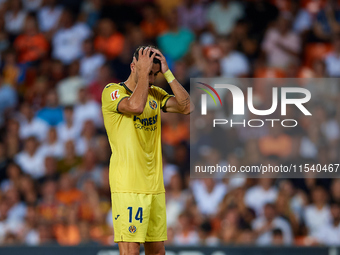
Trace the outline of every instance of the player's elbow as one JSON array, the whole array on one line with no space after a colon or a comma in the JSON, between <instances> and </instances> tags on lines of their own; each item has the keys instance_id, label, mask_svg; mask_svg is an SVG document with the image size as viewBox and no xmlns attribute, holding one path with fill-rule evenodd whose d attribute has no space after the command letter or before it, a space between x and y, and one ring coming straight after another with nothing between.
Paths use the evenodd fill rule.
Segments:
<instances>
[{"instance_id":1,"label":"player's elbow","mask_svg":"<svg viewBox=\"0 0 340 255\"><path fill-rule=\"evenodd\" d=\"M144 110L144 106L140 104L136 103L128 102L127 107L128 112L134 115L140 115L142 114Z\"/></svg>"},{"instance_id":2,"label":"player's elbow","mask_svg":"<svg viewBox=\"0 0 340 255\"><path fill-rule=\"evenodd\" d=\"M195 107L194 106L192 103L191 105L190 105L184 109L182 113L186 115L188 115L193 112Z\"/></svg>"},{"instance_id":3,"label":"player's elbow","mask_svg":"<svg viewBox=\"0 0 340 255\"><path fill-rule=\"evenodd\" d=\"M136 107L131 107L130 110L134 115L141 115L143 113L144 109L144 107L138 106L134 106Z\"/></svg>"}]
</instances>

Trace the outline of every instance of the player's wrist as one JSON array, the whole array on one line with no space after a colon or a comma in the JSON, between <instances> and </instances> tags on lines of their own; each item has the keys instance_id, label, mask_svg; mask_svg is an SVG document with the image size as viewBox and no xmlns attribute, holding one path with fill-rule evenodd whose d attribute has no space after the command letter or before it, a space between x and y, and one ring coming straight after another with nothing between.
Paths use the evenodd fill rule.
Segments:
<instances>
[{"instance_id":1,"label":"player's wrist","mask_svg":"<svg viewBox=\"0 0 340 255\"><path fill-rule=\"evenodd\" d=\"M142 72L139 76L138 74L138 80L148 81L149 79L149 77L147 73L146 72Z\"/></svg>"},{"instance_id":2,"label":"player's wrist","mask_svg":"<svg viewBox=\"0 0 340 255\"><path fill-rule=\"evenodd\" d=\"M168 83L171 83L174 79L175 81L175 78L171 71L170 70L169 68L164 74L164 76Z\"/></svg>"}]
</instances>

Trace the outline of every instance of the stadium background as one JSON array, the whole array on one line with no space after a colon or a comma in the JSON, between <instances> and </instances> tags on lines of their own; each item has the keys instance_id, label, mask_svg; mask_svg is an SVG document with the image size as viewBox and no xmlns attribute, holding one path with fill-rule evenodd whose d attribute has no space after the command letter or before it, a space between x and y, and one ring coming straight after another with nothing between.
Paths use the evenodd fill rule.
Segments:
<instances>
[{"instance_id":1,"label":"stadium background","mask_svg":"<svg viewBox=\"0 0 340 255\"><path fill-rule=\"evenodd\" d=\"M315 78L340 76L340 1L306 0L241 1L171 0L59 0L0 0L0 57L1 65L0 106L0 245L114 245L108 181L108 165L110 151L101 117L100 98L103 87L109 82L124 81L129 73L132 53L139 45L156 44L165 55L176 78L189 90L190 77L244 77L257 78L284 77ZM176 246L191 245L215 246L220 245L340 245L340 181L336 179L300 179L290 180L248 179L241 182L214 179L194 180L189 178L189 117L176 114L163 114L162 140L164 155L164 179L166 188L168 223L168 245ZM284 134L276 140L266 133L258 139L247 140L245 136L231 129L231 147L226 159L232 164L239 164L238 147L243 146L252 158L275 157L276 161L294 155L317 162L336 162L339 158L339 116L335 113L339 106L339 86L326 89L322 85L315 87L323 96L319 103L317 121L304 126L309 135L292 146L291 141L294 134ZM164 79L160 76L155 83L171 93ZM261 138L267 139L266 146L261 146ZM235 143L237 136L241 144Z\"/></svg>"}]
</instances>

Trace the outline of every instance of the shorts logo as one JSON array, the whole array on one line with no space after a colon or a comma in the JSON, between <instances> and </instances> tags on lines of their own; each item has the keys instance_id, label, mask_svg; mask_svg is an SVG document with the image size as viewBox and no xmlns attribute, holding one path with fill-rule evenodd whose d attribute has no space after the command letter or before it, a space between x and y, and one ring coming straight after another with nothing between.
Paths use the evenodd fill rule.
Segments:
<instances>
[{"instance_id":1,"label":"shorts logo","mask_svg":"<svg viewBox=\"0 0 340 255\"><path fill-rule=\"evenodd\" d=\"M149 101L150 108L154 110L157 108L157 104L155 100L151 100L153 101Z\"/></svg>"},{"instance_id":2,"label":"shorts logo","mask_svg":"<svg viewBox=\"0 0 340 255\"><path fill-rule=\"evenodd\" d=\"M118 94L119 90L116 90L114 91L110 94L112 102L113 101L114 101L119 98L120 95Z\"/></svg>"},{"instance_id":3,"label":"shorts logo","mask_svg":"<svg viewBox=\"0 0 340 255\"><path fill-rule=\"evenodd\" d=\"M135 233L136 231L136 227L133 225L131 225L128 229L130 233Z\"/></svg>"}]
</instances>

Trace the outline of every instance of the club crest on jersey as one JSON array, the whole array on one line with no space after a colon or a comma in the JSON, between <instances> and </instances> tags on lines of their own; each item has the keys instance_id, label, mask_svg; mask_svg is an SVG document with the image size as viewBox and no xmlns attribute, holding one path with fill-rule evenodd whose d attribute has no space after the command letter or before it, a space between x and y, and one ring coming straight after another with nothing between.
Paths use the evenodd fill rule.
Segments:
<instances>
[{"instance_id":1,"label":"club crest on jersey","mask_svg":"<svg viewBox=\"0 0 340 255\"><path fill-rule=\"evenodd\" d=\"M128 229L130 233L135 233L136 231L136 226L132 225L128 228Z\"/></svg>"},{"instance_id":2,"label":"club crest on jersey","mask_svg":"<svg viewBox=\"0 0 340 255\"><path fill-rule=\"evenodd\" d=\"M114 101L119 98L120 95L118 94L119 90L116 90L114 91L110 94L112 102L113 101Z\"/></svg>"},{"instance_id":3,"label":"club crest on jersey","mask_svg":"<svg viewBox=\"0 0 340 255\"><path fill-rule=\"evenodd\" d=\"M149 101L150 108L154 110L157 108L157 104L155 100L151 100L153 101Z\"/></svg>"}]
</instances>

